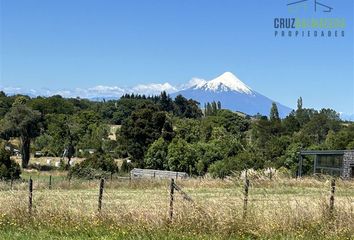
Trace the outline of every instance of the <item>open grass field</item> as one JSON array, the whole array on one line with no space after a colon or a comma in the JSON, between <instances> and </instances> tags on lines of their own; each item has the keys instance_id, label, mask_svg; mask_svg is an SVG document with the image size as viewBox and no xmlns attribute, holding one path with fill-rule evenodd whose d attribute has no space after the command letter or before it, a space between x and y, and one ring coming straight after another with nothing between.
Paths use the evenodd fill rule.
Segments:
<instances>
[{"instance_id":1,"label":"open grass field","mask_svg":"<svg viewBox=\"0 0 354 240\"><path fill-rule=\"evenodd\" d=\"M58 178L53 182L52 189L48 189L47 179L43 178L34 179L33 202L33 211L31 216L28 212L28 182L14 183L11 190L8 183L1 183L0 188L0 239L168 239L354 239L354 183L337 180L336 186L334 212L329 211L330 180L306 178L301 180L291 179L251 179L250 184L247 211L244 211L244 190L243 181L239 179L218 180L206 179L177 180L177 184L192 198L194 202L186 201L177 190L174 195L173 220L169 221L169 212L170 196L169 181L161 180L115 180L106 182L103 197L102 212L98 213L98 199L99 181L91 181L73 180L69 182Z\"/></svg>"}]
</instances>

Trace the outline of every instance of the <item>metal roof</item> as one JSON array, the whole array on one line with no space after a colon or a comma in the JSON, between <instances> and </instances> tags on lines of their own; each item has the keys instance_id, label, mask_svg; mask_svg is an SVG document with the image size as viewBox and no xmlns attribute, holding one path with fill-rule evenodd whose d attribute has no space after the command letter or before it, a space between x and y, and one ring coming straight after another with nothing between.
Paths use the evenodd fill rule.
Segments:
<instances>
[{"instance_id":1,"label":"metal roof","mask_svg":"<svg viewBox=\"0 0 354 240\"><path fill-rule=\"evenodd\" d=\"M342 155L349 150L301 150L300 153L302 155Z\"/></svg>"}]
</instances>

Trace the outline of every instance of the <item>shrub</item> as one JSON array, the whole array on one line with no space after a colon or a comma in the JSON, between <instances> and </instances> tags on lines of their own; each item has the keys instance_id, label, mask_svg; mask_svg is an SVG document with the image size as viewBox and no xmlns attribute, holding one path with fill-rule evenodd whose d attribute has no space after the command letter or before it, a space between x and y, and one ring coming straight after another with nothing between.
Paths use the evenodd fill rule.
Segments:
<instances>
[{"instance_id":1,"label":"shrub","mask_svg":"<svg viewBox=\"0 0 354 240\"><path fill-rule=\"evenodd\" d=\"M88 179L106 178L112 174L117 173L119 169L117 165L113 159L106 155L99 153L91 155L91 156L80 163L79 163L74 166L69 170L68 177L74 177Z\"/></svg>"},{"instance_id":2,"label":"shrub","mask_svg":"<svg viewBox=\"0 0 354 240\"><path fill-rule=\"evenodd\" d=\"M34 164L30 164L28 165L28 169L34 169L40 171L50 171L57 170L60 168L53 166L47 165L43 165L35 163Z\"/></svg>"},{"instance_id":3,"label":"shrub","mask_svg":"<svg viewBox=\"0 0 354 240\"><path fill-rule=\"evenodd\" d=\"M219 178L224 179L225 177L231 173L231 172L226 165L225 161L218 161L210 165L208 170L212 177L215 178Z\"/></svg>"},{"instance_id":4,"label":"shrub","mask_svg":"<svg viewBox=\"0 0 354 240\"><path fill-rule=\"evenodd\" d=\"M6 180L13 179L19 179L20 177L21 172L19 164L14 161L10 159L10 153L3 148L1 148L0 151L0 179Z\"/></svg>"}]
</instances>

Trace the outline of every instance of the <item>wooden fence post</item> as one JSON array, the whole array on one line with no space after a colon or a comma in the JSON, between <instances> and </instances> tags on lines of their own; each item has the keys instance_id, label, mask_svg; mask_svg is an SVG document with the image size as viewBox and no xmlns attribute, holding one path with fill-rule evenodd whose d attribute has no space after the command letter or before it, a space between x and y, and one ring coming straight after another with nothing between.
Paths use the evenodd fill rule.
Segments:
<instances>
[{"instance_id":1,"label":"wooden fence post","mask_svg":"<svg viewBox=\"0 0 354 240\"><path fill-rule=\"evenodd\" d=\"M247 179L247 174L246 177L244 185L244 199L243 214L243 218L246 218L247 214L248 197L249 189L249 179Z\"/></svg>"},{"instance_id":2,"label":"wooden fence post","mask_svg":"<svg viewBox=\"0 0 354 240\"><path fill-rule=\"evenodd\" d=\"M169 218L170 222L172 222L173 216L173 209L174 193L175 186L174 181L174 180L172 177L170 187L170 203L169 214Z\"/></svg>"},{"instance_id":3,"label":"wooden fence post","mask_svg":"<svg viewBox=\"0 0 354 240\"><path fill-rule=\"evenodd\" d=\"M99 193L98 204L98 211L100 214L102 207L102 199L104 187L104 181L103 177L100 181Z\"/></svg>"},{"instance_id":4,"label":"wooden fence post","mask_svg":"<svg viewBox=\"0 0 354 240\"><path fill-rule=\"evenodd\" d=\"M335 193L336 183L335 179L332 179L331 184L331 189L330 202L329 211L330 209L330 214L332 214L334 209L334 197Z\"/></svg>"},{"instance_id":5,"label":"wooden fence post","mask_svg":"<svg viewBox=\"0 0 354 240\"><path fill-rule=\"evenodd\" d=\"M49 189L52 189L52 177L50 174L49 179Z\"/></svg>"},{"instance_id":6,"label":"wooden fence post","mask_svg":"<svg viewBox=\"0 0 354 240\"><path fill-rule=\"evenodd\" d=\"M33 195L33 181L30 177L29 182L29 195L28 210L30 215L32 215L32 211Z\"/></svg>"},{"instance_id":7,"label":"wooden fence post","mask_svg":"<svg viewBox=\"0 0 354 240\"><path fill-rule=\"evenodd\" d=\"M70 189L71 183L71 176L72 178L71 174L68 178L68 186Z\"/></svg>"}]
</instances>

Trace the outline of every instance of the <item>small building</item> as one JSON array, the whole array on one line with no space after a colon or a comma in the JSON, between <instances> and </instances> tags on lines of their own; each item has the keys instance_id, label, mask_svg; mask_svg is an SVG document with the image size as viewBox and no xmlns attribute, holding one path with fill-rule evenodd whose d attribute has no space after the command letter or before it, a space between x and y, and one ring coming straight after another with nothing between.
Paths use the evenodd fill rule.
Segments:
<instances>
[{"instance_id":1,"label":"small building","mask_svg":"<svg viewBox=\"0 0 354 240\"><path fill-rule=\"evenodd\" d=\"M314 156L314 166L313 168L314 174L327 174L340 177L347 179L354 178L354 150L301 150L299 158L299 175L301 178L303 167L303 156Z\"/></svg>"},{"instance_id":2,"label":"small building","mask_svg":"<svg viewBox=\"0 0 354 240\"><path fill-rule=\"evenodd\" d=\"M131 178L150 178L169 179L173 178L176 179L181 178L183 179L188 178L188 174L184 172L167 171L161 170L147 169L143 169L135 168L130 172Z\"/></svg>"}]
</instances>

